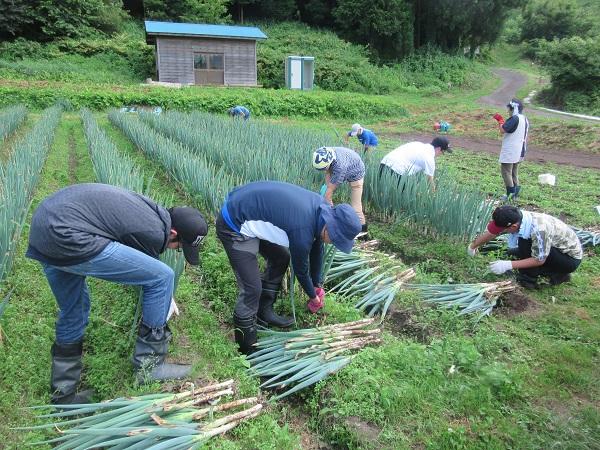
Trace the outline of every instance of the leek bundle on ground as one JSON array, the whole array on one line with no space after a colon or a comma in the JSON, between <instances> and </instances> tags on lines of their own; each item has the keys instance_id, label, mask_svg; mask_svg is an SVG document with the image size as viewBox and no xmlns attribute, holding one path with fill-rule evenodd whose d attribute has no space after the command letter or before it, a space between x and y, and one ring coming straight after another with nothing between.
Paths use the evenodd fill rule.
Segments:
<instances>
[{"instance_id":1,"label":"leek bundle on ground","mask_svg":"<svg viewBox=\"0 0 600 450\"><path fill-rule=\"evenodd\" d=\"M243 421L253 418L260 414L263 405L255 397L230 401L222 403L222 397L234 394L234 380L229 380L224 382L191 389L180 393L163 393L116 399L100 403L75 405L61 405L62 411L42 415L38 417L47 420L46 424L19 428L20 430L45 429L55 429L61 436L34 444L54 444L56 449L137 449L193 449L200 448L211 438L229 431ZM239 412L220 414L224 411L229 411L243 406ZM30 409L47 408L46 405Z\"/></svg>"},{"instance_id":2,"label":"leek bundle on ground","mask_svg":"<svg viewBox=\"0 0 600 450\"><path fill-rule=\"evenodd\" d=\"M324 280L332 286L334 280L338 282L329 289L342 296L355 297L361 297L355 305L356 308L367 313L370 318L379 313L382 321L384 319L389 307L406 282L415 276L414 269L405 269L398 265L394 265L385 267L375 253L367 250L355 250L349 254L345 254L336 250L333 245L329 245L325 253L322 273ZM389 261L391 257L386 255L385 260Z\"/></svg>"},{"instance_id":3,"label":"leek bundle on ground","mask_svg":"<svg viewBox=\"0 0 600 450\"><path fill-rule=\"evenodd\" d=\"M332 325L316 328L283 332L267 330L259 332L259 338L256 345L257 351L247 357L251 365L250 371L252 375L266 379L260 386L266 388L278 388L286 390L273 398L278 400L318 382L349 364L355 355L349 352L380 342L381 330L372 326L375 320L371 318L352 322Z\"/></svg>"},{"instance_id":4,"label":"leek bundle on ground","mask_svg":"<svg viewBox=\"0 0 600 450\"><path fill-rule=\"evenodd\" d=\"M583 247L591 247L595 246L600 245L600 232L596 232L580 229L575 227L571 227L575 232L581 243Z\"/></svg>"},{"instance_id":5,"label":"leek bundle on ground","mask_svg":"<svg viewBox=\"0 0 600 450\"><path fill-rule=\"evenodd\" d=\"M419 290L426 303L433 303L446 308L457 308L461 309L459 315L474 313L478 314L480 318L490 314L500 296L508 292L513 291L518 287L510 281L501 281L492 283L458 284L419 284L409 285L413 288Z\"/></svg>"}]
</instances>

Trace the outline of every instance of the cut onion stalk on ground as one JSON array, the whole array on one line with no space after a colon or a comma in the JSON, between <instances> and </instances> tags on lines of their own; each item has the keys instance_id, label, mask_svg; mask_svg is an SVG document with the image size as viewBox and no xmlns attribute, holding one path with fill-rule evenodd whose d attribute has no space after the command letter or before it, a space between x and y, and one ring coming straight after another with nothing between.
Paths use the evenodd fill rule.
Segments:
<instances>
[{"instance_id":1,"label":"cut onion stalk on ground","mask_svg":"<svg viewBox=\"0 0 600 450\"><path fill-rule=\"evenodd\" d=\"M125 398L120 398L100 403L73 405L60 405L61 411L41 415L37 417L46 420L45 424L18 428L18 430L51 429L56 430L60 436L37 444L53 444L55 449L98 449L102 448L121 449L195 449L205 445L210 438L225 433L244 421L259 415L263 407L256 397L230 401L226 403L219 403L223 396L233 394L234 380L221 382L177 393L164 393ZM29 409L46 409L52 406L40 406ZM243 407L242 411L228 412Z\"/></svg>"},{"instance_id":2,"label":"cut onion stalk on ground","mask_svg":"<svg viewBox=\"0 0 600 450\"><path fill-rule=\"evenodd\" d=\"M318 328L306 329L284 332L267 330L259 332L259 339L256 345L257 351L247 357L251 365L250 373L265 380L260 387L286 389L272 399L278 400L318 382L349 364L356 354L350 353L368 345L380 343L381 330L373 327L374 319L370 318L353 322L331 325Z\"/></svg>"},{"instance_id":3,"label":"cut onion stalk on ground","mask_svg":"<svg viewBox=\"0 0 600 450\"><path fill-rule=\"evenodd\" d=\"M433 303L446 308L454 308L456 307L460 309L459 315L475 313L479 315L479 318L490 314L500 296L508 292L516 290L517 286L509 280L492 283L458 284L450 284L446 285L438 284L420 284L408 285L412 288L419 290L426 303Z\"/></svg>"}]
</instances>

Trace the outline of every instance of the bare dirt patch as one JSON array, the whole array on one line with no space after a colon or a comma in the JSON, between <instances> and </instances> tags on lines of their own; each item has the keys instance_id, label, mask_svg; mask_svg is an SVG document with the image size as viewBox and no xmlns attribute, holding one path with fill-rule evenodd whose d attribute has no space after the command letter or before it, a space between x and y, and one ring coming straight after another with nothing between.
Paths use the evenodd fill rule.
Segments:
<instances>
[{"instance_id":1,"label":"bare dirt patch","mask_svg":"<svg viewBox=\"0 0 600 450\"><path fill-rule=\"evenodd\" d=\"M525 313L530 314L539 312L540 306L536 301L520 290L517 290L512 292L508 292L499 299L497 304L496 311L500 314L507 316L513 316Z\"/></svg>"},{"instance_id":2,"label":"bare dirt patch","mask_svg":"<svg viewBox=\"0 0 600 450\"><path fill-rule=\"evenodd\" d=\"M409 337L420 343L428 344L431 340L433 336L433 332L426 326L417 322L413 318L413 312L408 309L397 309L392 307L388 312L383 326L393 334L393 335L401 337Z\"/></svg>"},{"instance_id":3,"label":"bare dirt patch","mask_svg":"<svg viewBox=\"0 0 600 450\"><path fill-rule=\"evenodd\" d=\"M358 440L366 445L373 445L377 441L379 436L381 432L380 428L368 422L367 422L356 416L350 416L345 419L344 424L348 430L349 430L355 435Z\"/></svg>"}]
</instances>

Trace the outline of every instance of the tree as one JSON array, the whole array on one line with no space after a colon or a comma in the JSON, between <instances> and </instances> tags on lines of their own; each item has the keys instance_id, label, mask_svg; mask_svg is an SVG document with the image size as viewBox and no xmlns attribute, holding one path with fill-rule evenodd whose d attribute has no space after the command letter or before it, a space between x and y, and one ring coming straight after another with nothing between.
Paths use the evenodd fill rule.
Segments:
<instances>
[{"instance_id":1,"label":"tree","mask_svg":"<svg viewBox=\"0 0 600 450\"><path fill-rule=\"evenodd\" d=\"M29 26L33 23L34 19L32 14L33 10L31 2L14 0L0 0L0 11L3 11L0 15L0 40L15 38L14 37L21 35L25 28Z\"/></svg>"},{"instance_id":2,"label":"tree","mask_svg":"<svg viewBox=\"0 0 600 450\"><path fill-rule=\"evenodd\" d=\"M577 2L574 0L535 0L528 3L523 10L523 19L524 24L521 31L521 40L544 39L549 40L571 36L584 32L585 22L579 15Z\"/></svg>"},{"instance_id":3,"label":"tree","mask_svg":"<svg viewBox=\"0 0 600 450\"><path fill-rule=\"evenodd\" d=\"M228 0L145 0L145 14L147 19L154 20L173 21L193 23L226 23L230 21L230 17L227 10Z\"/></svg>"},{"instance_id":4,"label":"tree","mask_svg":"<svg viewBox=\"0 0 600 450\"><path fill-rule=\"evenodd\" d=\"M394 62L403 56L411 53L413 49L413 21L412 8L408 0L340 0L337 7L332 11L340 35L347 40L368 45L373 53L380 62Z\"/></svg>"},{"instance_id":5,"label":"tree","mask_svg":"<svg viewBox=\"0 0 600 450\"><path fill-rule=\"evenodd\" d=\"M333 22L333 10L337 5L337 0L308 0L306 1L297 1L300 18L304 23L306 23L323 27L329 27Z\"/></svg>"}]
</instances>

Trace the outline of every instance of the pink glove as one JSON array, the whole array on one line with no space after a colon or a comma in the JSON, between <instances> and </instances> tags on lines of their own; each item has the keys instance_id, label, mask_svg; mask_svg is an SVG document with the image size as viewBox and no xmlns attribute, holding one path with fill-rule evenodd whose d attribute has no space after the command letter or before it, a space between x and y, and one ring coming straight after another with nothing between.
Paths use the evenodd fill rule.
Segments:
<instances>
[{"instance_id":1,"label":"pink glove","mask_svg":"<svg viewBox=\"0 0 600 450\"><path fill-rule=\"evenodd\" d=\"M324 300L325 292L322 288L318 287L316 289L315 287L316 297L310 300L307 304L307 306L309 310L312 314L314 314L320 310L324 305Z\"/></svg>"}]
</instances>

